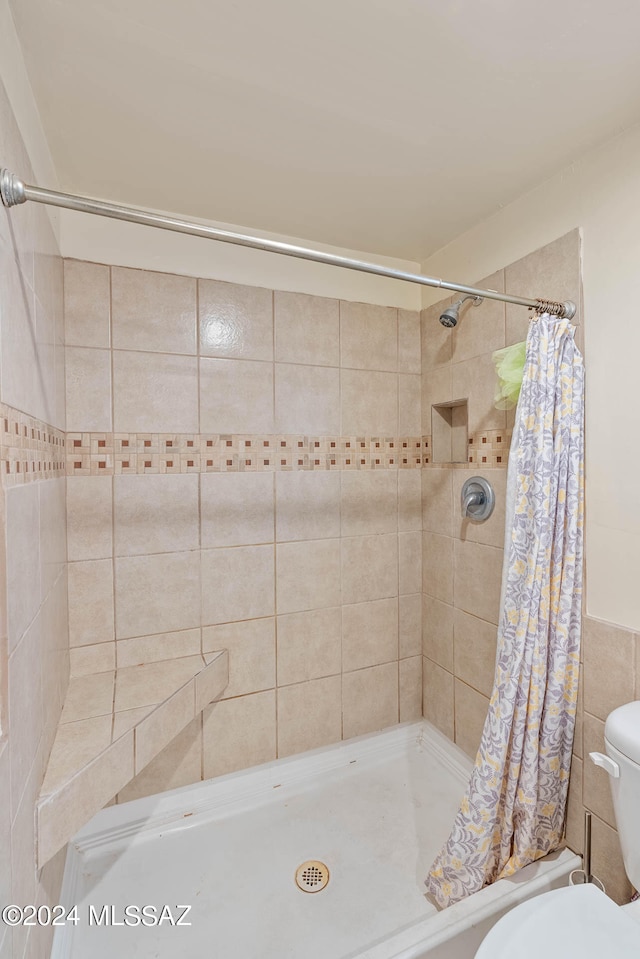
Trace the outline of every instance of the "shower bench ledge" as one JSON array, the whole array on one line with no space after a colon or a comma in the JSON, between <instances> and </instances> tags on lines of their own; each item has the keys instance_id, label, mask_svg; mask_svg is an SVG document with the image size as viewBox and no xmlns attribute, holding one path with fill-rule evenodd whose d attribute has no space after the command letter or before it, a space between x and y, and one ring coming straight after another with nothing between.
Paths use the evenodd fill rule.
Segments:
<instances>
[{"instance_id":1,"label":"shower bench ledge","mask_svg":"<svg viewBox=\"0 0 640 959\"><path fill-rule=\"evenodd\" d=\"M228 684L228 652L220 651L72 677L69 686L37 805L36 816L38 863L40 869L102 808L210 703L221 696Z\"/></svg>"}]
</instances>

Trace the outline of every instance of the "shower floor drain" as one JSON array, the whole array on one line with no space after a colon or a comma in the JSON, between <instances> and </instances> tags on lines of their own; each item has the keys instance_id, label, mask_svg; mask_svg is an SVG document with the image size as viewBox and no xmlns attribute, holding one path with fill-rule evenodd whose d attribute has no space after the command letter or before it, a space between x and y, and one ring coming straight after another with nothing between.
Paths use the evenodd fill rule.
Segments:
<instances>
[{"instance_id":1,"label":"shower floor drain","mask_svg":"<svg viewBox=\"0 0 640 959\"><path fill-rule=\"evenodd\" d=\"M297 885L303 892L312 893L318 892L325 888L329 881L329 871L327 866L319 861L311 860L303 863L296 869L295 880Z\"/></svg>"}]
</instances>

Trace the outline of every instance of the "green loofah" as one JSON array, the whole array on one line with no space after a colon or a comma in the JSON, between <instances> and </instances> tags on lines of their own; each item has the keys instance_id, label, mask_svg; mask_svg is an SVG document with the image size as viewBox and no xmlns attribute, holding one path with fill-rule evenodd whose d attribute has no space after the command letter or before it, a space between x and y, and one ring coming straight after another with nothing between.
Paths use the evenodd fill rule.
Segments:
<instances>
[{"instance_id":1,"label":"green loofah","mask_svg":"<svg viewBox=\"0 0 640 959\"><path fill-rule=\"evenodd\" d=\"M495 407L502 410L513 409L517 404L523 378L526 353L526 341L522 341L511 346L495 351L492 356L495 365L498 378L498 383L495 398Z\"/></svg>"}]
</instances>

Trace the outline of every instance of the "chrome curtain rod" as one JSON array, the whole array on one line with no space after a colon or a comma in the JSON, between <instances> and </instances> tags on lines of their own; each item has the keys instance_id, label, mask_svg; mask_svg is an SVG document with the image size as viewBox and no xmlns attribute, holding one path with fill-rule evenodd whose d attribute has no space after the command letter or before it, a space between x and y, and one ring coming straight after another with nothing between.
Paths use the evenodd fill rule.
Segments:
<instances>
[{"instance_id":1,"label":"chrome curtain rod","mask_svg":"<svg viewBox=\"0 0 640 959\"><path fill-rule=\"evenodd\" d=\"M8 208L30 201L130 222L293 257L441 289L521 305L540 313L544 312L571 319L575 315L576 307L572 301L562 302L538 298L521 297L472 287L422 275L393 269L377 264L332 254L287 243L255 237L201 225L194 222L81 196L43 189L25 183L5 168L0 171L0 192L3 204Z\"/></svg>"}]
</instances>

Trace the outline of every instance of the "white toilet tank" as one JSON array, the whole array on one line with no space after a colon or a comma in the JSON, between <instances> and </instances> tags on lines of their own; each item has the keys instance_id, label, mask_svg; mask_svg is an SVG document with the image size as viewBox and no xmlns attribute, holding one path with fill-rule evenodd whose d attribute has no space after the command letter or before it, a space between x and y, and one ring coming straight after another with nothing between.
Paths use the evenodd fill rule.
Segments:
<instances>
[{"instance_id":1,"label":"white toilet tank","mask_svg":"<svg viewBox=\"0 0 640 959\"><path fill-rule=\"evenodd\" d=\"M619 767L619 777L609 776L617 824L626 873L631 883L636 889L640 889L640 700L623 705L616 709L608 716L605 726L605 741L606 753Z\"/></svg>"}]
</instances>

